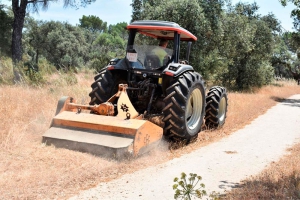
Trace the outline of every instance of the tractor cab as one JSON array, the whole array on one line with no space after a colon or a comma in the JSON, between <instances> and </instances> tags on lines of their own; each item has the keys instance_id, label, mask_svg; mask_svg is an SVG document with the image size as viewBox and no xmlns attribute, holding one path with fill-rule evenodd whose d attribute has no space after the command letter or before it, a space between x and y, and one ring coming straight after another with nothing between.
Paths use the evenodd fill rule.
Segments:
<instances>
[{"instance_id":1,"label":"tractor cab","mask_svg":"<svg viewBox=\"0 0 300 200\"><path fill-rule=\"evenodd\" d=\"M185 61L187 62L189 59L189 54L192 41L196 41L198 39L193 34L181 27L176 23L172 22L147 20L149 21L136 21L127 26L127 28L129 31L129 37L127 46L126 51L126 57L130 64L133 69L138 69L155 70L164 69L171 63L179 63L180 45L180 41L188 41L189 43L187 50ZM159 47L159 41L161 40L169 41L170 45L166 48ZM166 56L162 58L163 50ZM154 53L156 50L156 54Z\"/></svg>"}]
</instances>

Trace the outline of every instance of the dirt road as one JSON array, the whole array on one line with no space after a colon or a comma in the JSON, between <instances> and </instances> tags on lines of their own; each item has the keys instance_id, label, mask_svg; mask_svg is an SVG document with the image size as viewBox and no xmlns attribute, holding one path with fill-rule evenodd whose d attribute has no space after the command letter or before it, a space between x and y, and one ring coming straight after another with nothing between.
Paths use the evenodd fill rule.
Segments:
<instances>
[{"instance_id":1,"label":"dirt road","mask_svg":"<svg viewBox=\"0 0 300 200\"><path fill-rule=\"evenodd\" d=\"M79 199L119 199L140 199L145 200L160 199L173 199L174 192L172 188L174 177L180 177L181 172L190 173L196 173L202 176L202 181L206 186L206 190L209 194L212 191L223 192L237 186L243 179L257 174L272 162L277 160L286 153L286 149L297 142L300 142L300 95L295 95L273 107L244 128L217 142L196 150L191 153L159 165L138 171L132 174L127 174L118 179L105 183L100 183L97 187L86 191L82 191L79 195L71 198L72 200Z\"/></svg>"}]
</instances>

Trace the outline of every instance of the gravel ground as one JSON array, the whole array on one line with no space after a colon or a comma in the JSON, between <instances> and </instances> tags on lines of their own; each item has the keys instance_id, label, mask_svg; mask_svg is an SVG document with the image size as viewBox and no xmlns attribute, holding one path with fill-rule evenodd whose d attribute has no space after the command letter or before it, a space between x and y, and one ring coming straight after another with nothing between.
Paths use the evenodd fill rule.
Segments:
<instances>
[{"instance_id":1,"label":"gravel ground","mask_svg":"<svg viewBox=\"0 0 300 200\"><path fill-rule=\"evenodd\" d=\"M95 188L80 192L79 195L71 198L72 200L79 199L119 199L128 199L132 200L139 199L144 200L161 199L173 199L174 191L172 188L174 177L180 177L181 172L190 173L195 173L203 177L202 181L208 193L215 191L221 193L238 186L241 180L256 175L260 172L272 162L279 160L280 157L287 153L286 149L296 143L300 141L300 94L291 97L285 101L280 103L268 110L265 114L260 116L250 124L221 140L194 151L179 158L174 159L159 165L138 171L132 174L127 174L118 179L105 183L101 183Z\"/></svg>"}]
</instances>

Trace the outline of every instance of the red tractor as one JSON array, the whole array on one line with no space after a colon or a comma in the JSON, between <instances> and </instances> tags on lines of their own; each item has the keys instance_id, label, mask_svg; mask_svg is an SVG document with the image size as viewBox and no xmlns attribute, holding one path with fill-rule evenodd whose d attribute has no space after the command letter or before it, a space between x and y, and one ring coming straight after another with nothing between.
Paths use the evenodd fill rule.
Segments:
<instances>
[{"instance_id":1,"label":"red tractor","mask_svg":"<svg viewBox=\"0 0 300 200\"><path fill-rule=\"evenodd\" d=\"M148 21L136 21L127 26L129 35L125 58L111 60L108 66L99 72L95 77L95 81L92 85L92 92L89 94L91 98L90 105L106 102L118 89L119 83L128 84L127 93L133 105L139 113L146 113L146 116L160 115L163 116L164 128L164 136L171 139L182 140L188 141L197 135L200 131L204 118L206 126L213 128L222 126L225 122L227 107L227 94L225 88L218 86L212 87L206 97L205 90L204 81L202 77L189 63L189 56L192 42L197 40L196 36L173 22L146 20ZM169 40L173 49L165 49L168 55L163 62L159 62L160 58L152 53L158 44L158 40ZM185 58L180 59L180 41L187 41ZM142 36L148 36L147 40L141 40Z\"/></svg>"}]
</instances>

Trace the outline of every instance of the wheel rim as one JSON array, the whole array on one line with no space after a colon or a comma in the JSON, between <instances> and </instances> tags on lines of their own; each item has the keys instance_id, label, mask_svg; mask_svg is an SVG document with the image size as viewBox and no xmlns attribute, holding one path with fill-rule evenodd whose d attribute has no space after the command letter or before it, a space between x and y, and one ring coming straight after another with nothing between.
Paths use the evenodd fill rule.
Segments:
<instances>
[{"instance_id":1,"label":"wheel rim","mask_svg":"<svg viewBox=\"0 0 300 200\"><path fill-rule=\"evenodd\" d=\"M202 114L203 102L203 98L200 90L198 89L194 89L189 98L187 103L186 114L186 123L188 128L192 130L196 128L200 122L201 112Z\"/></svg>"},{"instance_id":2,"label":"wheel rim","mask_svg":"<svg viewBox=\"0 0 300 200\"><path fill-rule=\"evenodd\" d=\"M219 112L217 116L217 118L221 121L223 121L225 119L226 107L226 99L227 98L223 97L222 98L219 105Z\"/></svg>"}]
</instances>

